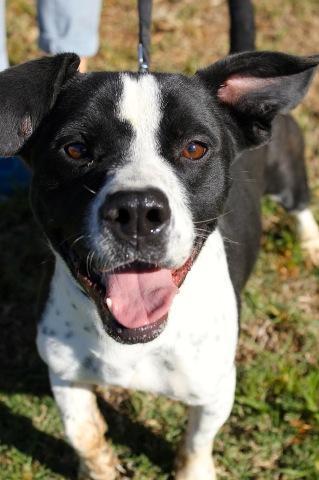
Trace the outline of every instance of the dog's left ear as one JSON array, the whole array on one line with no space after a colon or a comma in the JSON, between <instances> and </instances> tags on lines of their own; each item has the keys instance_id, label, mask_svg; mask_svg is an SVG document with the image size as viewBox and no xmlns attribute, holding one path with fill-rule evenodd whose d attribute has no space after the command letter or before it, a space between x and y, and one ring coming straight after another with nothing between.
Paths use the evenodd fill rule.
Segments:
<instances>
[{"instance_id":1,"label":"dog's left ear","mask_svg":"<svg viewBox=\"0 0 319 480\"><path fill-rule=\"evenodd\" d=\"M77 71L80 60L76 54L61 54L53 57L46 57L19 65L8 69L0 73L0 156L11 156L19 151L54 104L59 92L68 79L74 76Z\"/></svg>"},{"instance_id":2,"label":"dog's left ear","mask_svg":"<svg viewBox=\"0 0 319 480\"><path fill-rule=\"evenodd\" d=\"M231 116L230 121L235 121L241 133L237 138L240 148L258 145L268 140L271 134L271 122L277 114L287 112L295 107L299 103L306 93L314 72L315 67L319 64L319 56L299 57L273 52L246 52L238 54L231 55L207 68L197 72L196 76L201 79L217 101Z\"/></svg>"}]
</instances>

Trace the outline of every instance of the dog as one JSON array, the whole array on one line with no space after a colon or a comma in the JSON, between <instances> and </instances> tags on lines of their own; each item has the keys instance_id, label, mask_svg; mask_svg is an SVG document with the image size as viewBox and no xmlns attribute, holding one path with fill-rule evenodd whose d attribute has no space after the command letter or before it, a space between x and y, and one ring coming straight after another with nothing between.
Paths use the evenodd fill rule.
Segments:
<instances>
[{"instance_id":1,"label":"dog","mask_svg":"<svg viewBox=\"0 0 319 480\"><path fill-rule=\"evenodd\" d=\"M212 452L214 437L229 415L233 404L235 385L235 359L241 291L253 267L258 251L261 233L260 200L265 193L275 196L289 212L295 212L303 244L315 262L319 262L319 229L309 209L309 195L299 129L288 113L305 95L319 60L319 56L302 57L270 52L248 52L230 55L192 76L160 73L78 73L79 58L71 53L30 61L0 73L1 155L19 154L32 168L31 205L53 253L48 286L43 295L37 342L39 353L48 366L52 390L61 413L67 438L80 457L79 479L110 480L117 478L118 461L104 437L106 426L97 406L93 387L113 385L161 394L183 402L190 407L188 427L177 460L175 478L179 480L212 480L215 476Z\"/></svg>"}]
</instances>

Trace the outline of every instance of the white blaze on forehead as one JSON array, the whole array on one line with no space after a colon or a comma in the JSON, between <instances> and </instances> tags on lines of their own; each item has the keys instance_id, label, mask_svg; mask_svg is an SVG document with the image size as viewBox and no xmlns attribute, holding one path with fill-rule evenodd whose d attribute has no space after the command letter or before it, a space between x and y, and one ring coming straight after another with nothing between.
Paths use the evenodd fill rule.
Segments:
<instances>
[{"instance_id":1,"label":"white blaze on forehead","mask_svg":"<svg viewBox=\"0 0 319 480\"><path fill-rule=\"evenodd\" d=\"M191 213L187 204L187 195L185 189L168 160L161 154L158 134L162 117L164 113L161 107L161 90L159 82L153 75L147 74L134 77L128 74L121 74L123 89L117 108L117 114L120 120L128 122L132 129L133 133L128 150L124 154L124 161L110 172L103 187L94 199L90 216L90 238L92 238L92 247L104 253L105 236L100 227L98 212L106 197L120 191L156 188L162 191L167 197L171 212L171 219L167 234L167 248L165 260L169 263L179 266L187 259L191 252L194 236L194 231Z\"/></svg>"},{"instance_id":2,"label":"white blaze on forehead","mask_svg":"<svg viewBox=\"0 0 319 480\"><path fill-rule=\"evenodd\" d=\"M144 145L150 141L150 146L155 147L155 141L156 135L161 119L161 98L159 86L155 78L151 75L143 75L139 77L132 77L125 74L122 76L123 84L123 91L119 108L119 115L121 119L129 122L133 128L136 136L136 140L143 140Z\"/></svg>"}]
</instances>

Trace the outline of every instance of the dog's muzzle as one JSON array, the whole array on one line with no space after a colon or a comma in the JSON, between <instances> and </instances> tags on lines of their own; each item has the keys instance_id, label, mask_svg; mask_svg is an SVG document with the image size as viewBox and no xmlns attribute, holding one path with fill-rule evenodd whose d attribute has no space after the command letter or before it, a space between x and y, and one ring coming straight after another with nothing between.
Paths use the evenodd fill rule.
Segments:
<instances>
[{"instance_id":1,"label":"dog's muzzle","mask_svg":"<svg viewBox=\"0 0 319 480\"><path fill-rule=\"evenodd\" d=\"M96 303L105 332L117 341L124 343L144 343L154 339L164 330L170 307L196 255L194 249L190 253L190 257L181 265L169 263L166 257L167 245L170 240L173 218L168 199L161 190L154 188L141 190L129 190L113 192L107 195L97 211L100 235L104 240L100 242L110 263L103 263L98 257L93 261L95 250L87 250L87 245L81 253L81 246L76 244L77 252L70 248L64 255L83 290Z\"/></svg>"}]
</instances>

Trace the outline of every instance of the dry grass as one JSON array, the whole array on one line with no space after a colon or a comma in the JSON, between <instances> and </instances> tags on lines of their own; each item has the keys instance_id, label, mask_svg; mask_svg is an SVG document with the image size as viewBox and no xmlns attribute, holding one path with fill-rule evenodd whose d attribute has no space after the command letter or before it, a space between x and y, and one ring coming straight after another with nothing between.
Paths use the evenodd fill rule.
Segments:
<instances>
[{"instance_id":1,"label":"dry grass","mask_svg":"<svg viewBox=\"0 0 319 480\"><path fill-rule=\"evenodd\" d=\"M319 274L302 255L295 237L293 222L269 201L264 203L264 233L261 257L245 292L241 336L238 352L239 378L235 405L232 416L216 440L216 454L221 478L235 480L266 480L319 479L319 363L318 358L319 328ZM45 256L45 249L32 222L25 196L21 195L0 207L0 233L1 263L0 294L1 329L0 360L2 367L0 383L0 448L0 480L74 479L75 458L62 439L63 433L54 403L50 395L45 368L38 359L34 346L35 315L33 310L42 260ZM139 393L114 395L108 391L104 409L110 425L110 434L127 470L128 477L138 480L168 480L174 451L185 421L185 411L181 405ZM152 65L154 70L181 71L191 74L200 66L207 65L228 52L228 24L227 5L224 0L154 0L154 12ZM257 0L256 7L258 34L257 41L259 49L273 49L309 55L319 49L319 20L317 0ZM136 2L129 0L108 0L104 5L101 23L101 50L90 62L90 69L136 69ZM40 55L36 45L37 33L34 0L8 0L8 29L10 60L14 64ZM310 181L312 187L314 209L319 220L319 75L305 100L295 113L305 133Z\"/></svg>"}]
</instances>

